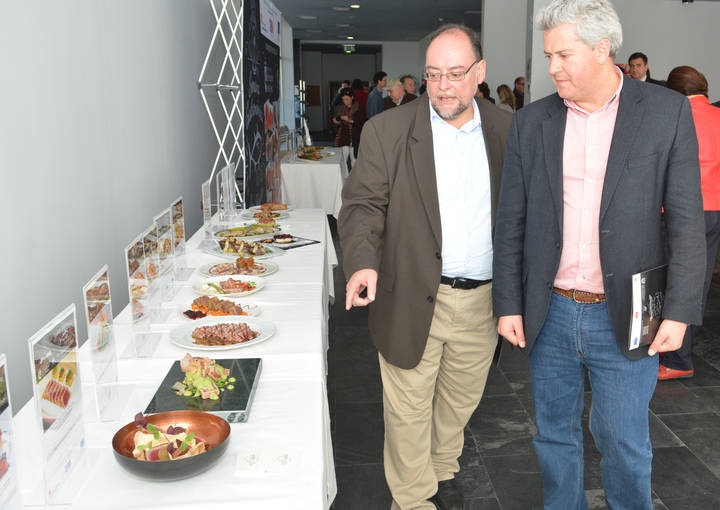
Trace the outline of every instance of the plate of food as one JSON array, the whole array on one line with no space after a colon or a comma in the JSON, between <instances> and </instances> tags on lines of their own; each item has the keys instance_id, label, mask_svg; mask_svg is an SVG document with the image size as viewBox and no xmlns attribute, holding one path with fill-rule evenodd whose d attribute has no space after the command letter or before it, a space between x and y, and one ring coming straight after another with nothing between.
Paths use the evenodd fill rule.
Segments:
<instances>
[{"instance_id":1,"label":"plate of food","mask_svg":"<svg viewBox=\"0 0 720 510\"><path fill-rule=\"evenodd\" d=\"M222 418L206 412L183 410L166 412L146 416L140 413L135 416L135 420L118 430L112 440L114 456L122 467L135 475L159 481L177 480L197 475L212 466L227 450L230 425Z\"/></svg>"},{"instance_id":2,"label":"plate of food","mask_svg":"<svg viewBox=\"0 0 720 510\"><path fill-rule=\"evenodd\" d=\"M274 234L281 231L283 229L274 222L270 223L246 222L239 226L238 226L217 231L212 234L216 238L230 238L228 237L240 238L261 237L270 234Z\"/></svg>"},{"instance_id":3,"label":"plate of food","mask_svg":"<svg viewBox=\"0 0 720 510\"><path fill-rule=\"evenodd\" d=\"M249 304L230 299L211 296L201 296L193 300L188 308L183 307L179 308L179 312L185 319L194 321L200 319L210 316L256 316L260 314L260 307L257 305Z\"/></svg>"},{"instance_id":4,"label":"plate of food","mask_svg":"<svg viewBox=\"0 0 720 510\"><path fill-rule=\"evenodd\" d=\"M264 283L256 278L248 276L224 276L208 278L197 282L192 285L192 289L198 294L207 296L228 297L238 297L245 296L256 293L264 287Z\"/></svg>"},{"instance_id":5,"label":"plate of food","mask_svg":"<svg viewBox=\"0 0 720 510\"><path fill-rule=\"evenodd\" d=\"M252 256L248 257L240 257L236 258L235 262L227 262L202 265L199 270L202 275L211 277L218 276L232 276L236 275L257 276L268 276L277 272L280 267L275 263L267 260L262 262L257 261Z\"/></svg>"},{"instance_id":6,"label":"plate of food","mask_svg":"<svg viewBox=\"0 0 720 510\"><path fill-rule=\"evenodd\" d=\"M209 254L227 258L236 259L240 257L252 256L255 259L264 259L276 256L281 254L282 250L276 250L263 243L231 237L220 239L203 244L203 251Z\"/></svg>"},{"instance_id":7,"label":"plate of food","mask_svg":"<svg viewBox=\"0 0 720 510\"><path fill-rule=\"evenodd\" d=\"M276 220L281 219L285 219L289 217L289 213L286 211L273 211L247 209L241 213L241 217L245 219L254 219L258 221L258 223L262 223L270 219Z\"/></svg>"},{"instance_id":8,"label":"plate of food","mask_svg":"<svg viewBox=\"0 0 720 510\"><path fill-rule=\"evenodd\" d=\"M287 205L288 204L280 203L268 202L270 203L264 203L260 205L248 208L248 210L251 210L255 212L262 211L269 211L276 212L283 211L288 212L292 210L292 207Z\"/></svg>"},{"instance_id":9,"label":"plate of food","mask_svg":"<svg viewBox=\"0 0 720 510\"><path fill-rule=\"evenodd\" d=\"M276 331L276 327L273 323L250 317L237 318L233 319L227 317L221 318L216 317L198 320L197 322L177 327L170 332L170 338L172 343L184 349L191 349L208 351L225 350L251 346L266 340L273 336Z\"/></svg>"}]
</instances>

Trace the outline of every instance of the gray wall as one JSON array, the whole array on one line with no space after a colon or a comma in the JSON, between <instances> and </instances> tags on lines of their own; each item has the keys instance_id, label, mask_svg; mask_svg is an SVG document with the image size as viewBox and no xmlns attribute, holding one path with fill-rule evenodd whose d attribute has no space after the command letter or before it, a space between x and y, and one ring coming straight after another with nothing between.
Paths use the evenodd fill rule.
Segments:
<instances>
[{"instance_id":1,"label":"gray wall","mask_svg":"<svg viewBox=\"0 0 720 510\"><path fill-rule=\"evenodd\" d=\"M216 145L195 84L215 25L207 2L194 0L77 0L69 3L50 0L7 0L0 3L0 62L4 63L0 89L0 171L2 176L0 234L4 246L0 250L0 351L7 352L14 410L18 410L32 394L27 338L70 303L77 303L80 339L85 339L81 287L105 263L109 263L113 303L116 315L128 302L122 248L152 221L152 217L179 195L185 196L186 230L192 234L201 224L200 183L207 178L214 158Z\"/></svg>"}]
</instances>

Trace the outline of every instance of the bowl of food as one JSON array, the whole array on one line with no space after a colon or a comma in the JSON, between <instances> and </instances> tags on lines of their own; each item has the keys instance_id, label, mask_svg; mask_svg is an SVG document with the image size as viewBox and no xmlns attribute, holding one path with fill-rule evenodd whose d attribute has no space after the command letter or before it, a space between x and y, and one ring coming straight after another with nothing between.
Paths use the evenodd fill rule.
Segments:
<instances>
[{"instance_id":1,"label":"bowl of food","mask_svg":"<svg viewBox=\"0 0 720 510\"><path fill-rule=\"evenodd\" d=\"M112 440L113 452L116 459L124 469L137 476L156 481L167 481L178 480L194 476L208 469L219 460L226 450L229 442L230 426L225 419L206 412L185 410L165 412L146 416L139 412L135 420L118 430Z\"/></svg>"}]
</instances>

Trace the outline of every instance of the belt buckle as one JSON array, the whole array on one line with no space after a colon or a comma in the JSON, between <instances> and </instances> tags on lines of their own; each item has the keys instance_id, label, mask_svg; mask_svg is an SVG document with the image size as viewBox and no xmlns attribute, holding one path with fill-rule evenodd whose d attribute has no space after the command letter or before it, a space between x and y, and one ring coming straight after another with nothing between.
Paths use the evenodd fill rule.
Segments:
<instances>
[{"instance_id":1,"label":"belt buckle","mask_svg":"<svg viewBox=\"0 0 720 510\"><path fill-rule=\"evenodd\" d=\"M458 284L462 279L463 278L456 277L457 278L453 278L451 286L452 289L459 288L455 285Z\"/></svg>"},{"instance_id":2,"label":"belt buckle","mask_svg":"<svg viewBox=\"0 0 720 510\"><path fill-rule=\"evenodd\" d=\"M572 289L572 296L571 296L574 302L579 303L581 302L577 300L576 295L576 290L578 289Z\"/></svg>"}]
</instances>

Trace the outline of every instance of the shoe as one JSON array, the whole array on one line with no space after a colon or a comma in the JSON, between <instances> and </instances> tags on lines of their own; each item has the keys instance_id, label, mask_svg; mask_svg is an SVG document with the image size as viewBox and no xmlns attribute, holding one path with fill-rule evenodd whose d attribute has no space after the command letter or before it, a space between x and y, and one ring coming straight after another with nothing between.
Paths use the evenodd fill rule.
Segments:
<instances>
[{"instance_id":1,"label":"shoe","mask_svg":"<svg viewBox=\"0 0 720 510\"><path fill-rule=\"evenodd\" d=\"M451 479L438 482L438 491L435 497L440 510L463 510L464 499L455 479Z\"/></svg>"},{"instance_id":2,"label":"shoe","mask_svg":"<svg viewBox=\"0 0 720 510\"><path fill-rule=\"evenodd\" d=\"M658 380L666 380L687 378L691 378L694 374L694 370L678 370L666 367L662 363L659 367L658 376Z\"/></svg>"}]
</instances>

